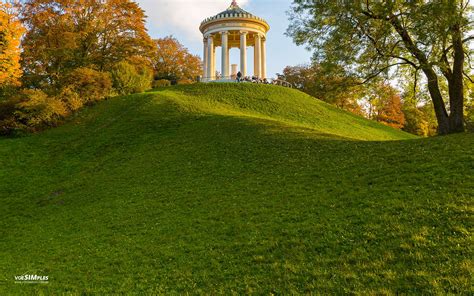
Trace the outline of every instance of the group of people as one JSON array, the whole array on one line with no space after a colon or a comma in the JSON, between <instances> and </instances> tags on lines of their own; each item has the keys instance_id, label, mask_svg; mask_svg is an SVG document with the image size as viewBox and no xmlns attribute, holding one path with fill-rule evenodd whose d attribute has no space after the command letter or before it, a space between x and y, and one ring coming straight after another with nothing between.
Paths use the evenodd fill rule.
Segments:
<instances>
[{"instance_id":1,"label":"group of people","mask_svg":"<svg viewBox=\"0 0 474 296\"><path fill-rule=\"evenodd\" d=\"M242 73L239 71L237 74L237 82L250 82L255 83L270 84L270 83L266 78L262 79L256 76L252 76L252 77L247 76L243 77Z\"/></svg>"}]
</instances>

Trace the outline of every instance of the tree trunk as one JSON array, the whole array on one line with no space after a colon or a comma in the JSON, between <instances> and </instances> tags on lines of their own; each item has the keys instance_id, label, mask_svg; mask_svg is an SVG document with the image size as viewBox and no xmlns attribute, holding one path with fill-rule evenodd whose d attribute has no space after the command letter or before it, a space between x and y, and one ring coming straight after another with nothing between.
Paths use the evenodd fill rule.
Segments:
<instances>
[{"instance_id":1,"label":"tree trunk","mask_svg":"<svg viewBox=\"0 0 474 296\"><path fill-rule=\"evenodd\" d=\"M433 102L434 108L438 123L438 135L446 135L450 133L450 126L449 117L445 105L441 92L439 87L438 78L434 70L430 69L423 69L423 71L427 77L428 83L428 89Z\"/></svg>"},{"instance_id":2,"label":"tree trunk","mask_svg":"<svg viewBox=\"0 0 474 296\"><path fill-rule=\"evenodd\" d=\"M453 44L454 58L452 75L450 80L448 80L450 107L449 126L450 124L450 133L464 132L464 103L463 80L463 73L464 61L465 59L461 33L458 25L453 28Z\"/></svg>"},{"instance_id":3,"label":"tree trunk","mask_svg":"<svg viewBox=\"0 0 474 296\"><path fill-rule=\"evenodd\" d=\"M462 78L463 72L464 55L462 39L459 26L453 28L453 43L455 54L455 63L453 71L456 71L449 85L451 115L448 114L444 100L439 87L438 77L432 66L429 62L427 56L416 46L407 30L402 25L398 18L391 14L389 21L400 36L406 47L415 58L420 62L421 68L428 80L428 88L434 107L438 123L438 134L445 135L452 133L464 131L463 120L463 106L464 102L463 95L463 82Z\"/></svg>"}]
</instances>

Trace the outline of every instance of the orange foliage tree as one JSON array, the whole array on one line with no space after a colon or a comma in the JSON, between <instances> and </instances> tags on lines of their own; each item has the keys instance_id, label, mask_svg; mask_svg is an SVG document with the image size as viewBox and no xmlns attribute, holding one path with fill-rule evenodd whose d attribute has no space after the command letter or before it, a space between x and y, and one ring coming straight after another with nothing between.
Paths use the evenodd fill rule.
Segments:
<instances>
[{"instance_id":1,"label":"orange foliage tree","mask_svg":"<svg viewBox=\"0 0 474 296\"><path fill-rule=\"evenodd\" d=\"M385 83L380 82L369 88L370 92L367 97L368 105L368 116L377 121L387 125L399 129L403 129L405 122L405 118L402 107L401 97L397 90L391 86Z\"/></svg>"},{"instance_id":2,"label":"orange foliage tree","mask_svg":"<svg viewBox=\"0 0 474 296\"><path fill-rule=\"evenodd\" d=\"M150 56L153 51L154 45L145 28L145 13L133 0L85 0L81 1L71 0L26 0L23 5L22 14L22 19L28 30L22 44L23 48L23 64L28 81L32 86L42 87L57 83L61 77L77 68L87 67L102 71L108 71L117 63L133 56Z\"/></svg>"},{"instance_id":3,"label":"orange foliage tree","mask_svg":"<svg viewBox=\"0 0 474 296\"><path fill-rule=\"evenodd\" d=\"M19 84L19 80L22 74L20 63L20 51L19 46L21 37L24 31L22 26L17 17L16 10L9 3L0 2L0 88L11 85L14 86Z\"/></svg>"},{"instance_id":4,"label":"orange foliage tree","mask_svg":"<svg viewBox=\"0 0 474 296\"><path fill-rule=\"evenodd\" d=\"M405 122L405 118L404 114L402 110L402 106L401 99L399 95L393 95L388 97L378 112L377 120L380 122L398 129L403 129Z\"/></svg>"},{"instance_id":5,"label":"orange foliage tree","mask_svg":"<svg viewBox=\"0 0 474 296\"><path fill-rule=\"evenodd\" d=\"M174 83L182 83L194 81L196 77L202 74L202 63L199 57L190 53L179 41L171 36L155 40L156 48L156 52L153 58L154 67L156 80L165 79L173 82Z\"/></svg>"}]
</instances>

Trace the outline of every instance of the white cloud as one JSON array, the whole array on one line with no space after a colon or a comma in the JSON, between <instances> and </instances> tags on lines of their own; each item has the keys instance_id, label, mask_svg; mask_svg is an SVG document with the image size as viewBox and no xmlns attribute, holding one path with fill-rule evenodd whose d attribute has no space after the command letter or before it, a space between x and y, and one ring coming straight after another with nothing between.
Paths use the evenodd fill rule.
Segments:
<instances>
[{"instance_id":1,"label":"white cloud","mask_svg":"<svg viewBox=\"0 0 474 296\"><path fill-rule=\"evenodd\" d=\"M149 27L157 31L164 30L167 32L171 32L175 35L183 35L192 40L198 40L202 38L199 28L200 23L207 17L212 16L226 9L231 4L232 0L139 0L137 1L146 12L148 19ZM239 6L243 8L250 0L238 0Z\"/></svg>"}]
</instances>

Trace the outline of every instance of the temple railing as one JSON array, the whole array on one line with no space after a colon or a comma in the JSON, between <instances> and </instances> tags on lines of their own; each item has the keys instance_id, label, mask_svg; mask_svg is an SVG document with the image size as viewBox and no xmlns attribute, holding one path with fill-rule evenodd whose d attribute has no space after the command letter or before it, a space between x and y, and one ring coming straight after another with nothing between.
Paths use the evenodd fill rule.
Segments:
<instances>
[{"instance_id":1,"label":"temple railing","mask_svg":"<svg viewBox=\"0 0 474 296\"><path fill-rule=\"evenodd\" d=\"M278 79L272 79L272 84L276 85L285 86L283 87L293 88L293 85L290 83L284 80Z\"/></svg>"},{"instance_id":2,"label":"temple railing","mask_svg":"<svg viewBox=\"0 0 474 296\"><path fill-rule=\"evenodd\" d=\"M244 82L262 84L277 85L290 88L294 88L292 84L284 80L278 79L261 79L254 77L245 77L238 80L236 76L232 75L233 76L226 76L204 77L200 77L200 82L241 82L246 83Z\"/></svg>"}]
</instances>

